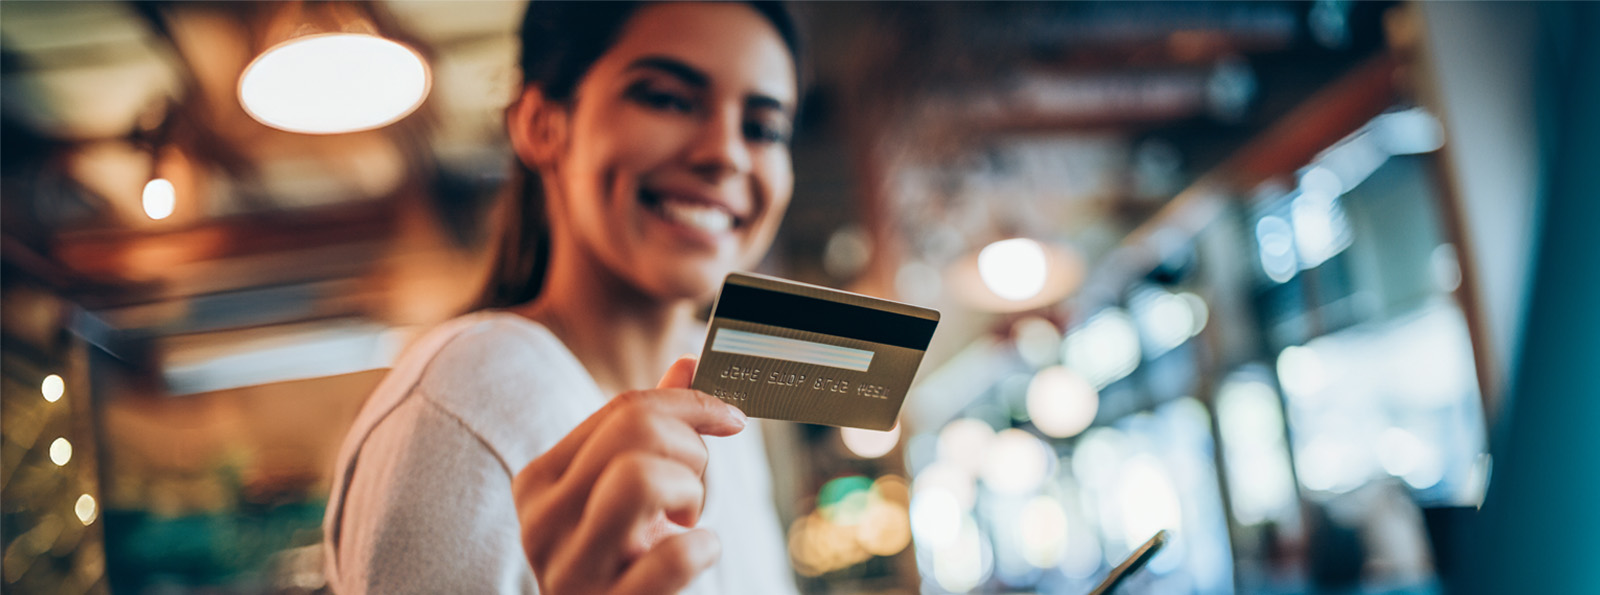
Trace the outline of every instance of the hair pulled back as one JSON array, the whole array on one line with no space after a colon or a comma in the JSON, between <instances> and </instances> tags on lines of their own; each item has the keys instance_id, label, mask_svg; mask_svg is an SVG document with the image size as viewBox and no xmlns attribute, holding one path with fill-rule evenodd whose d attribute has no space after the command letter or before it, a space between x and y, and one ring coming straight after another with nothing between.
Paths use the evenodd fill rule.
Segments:
<instances>
[{"instance_id":1,"label":"hair pulled back","mask_svg":"<svg viewBox=\"0 0 1600 595\"><path fill-rule=\"evenodd\" d=\"M613 45L631 17L650 2L533 1L528 4L520 32L520 63L524 90L532 84L550 101L570 103L580 82L600 56ZM511 186L515 194L507 201L497 254L481 303L483 307L510 307L534 300L542 289L549 256L549 221L539 174L517 160ZM745 1L776 29L794 59L796 73L801 72L799 36L792 16L782 2L770 1Z\"/></svg>"}]
</instances>

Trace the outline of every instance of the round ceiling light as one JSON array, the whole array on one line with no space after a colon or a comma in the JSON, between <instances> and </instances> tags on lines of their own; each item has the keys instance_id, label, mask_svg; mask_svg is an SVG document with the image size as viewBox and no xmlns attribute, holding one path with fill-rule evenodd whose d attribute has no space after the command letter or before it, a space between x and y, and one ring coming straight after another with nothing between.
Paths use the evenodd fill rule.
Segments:
<instances>
[{"instance_id":1,"label":"round ceiling light","mask_svg":"<svg viewBox=\"0 0 1600 595\"><path fill-rule=\"evenodd\" d=\"M945 285L959 301L977 309L992 312L1021 312L1045 307L1064 299L1081 285L1088 268L1081 254L1069 246L1043 242L1027 238L1011 238L992 243L979 251L951 262L944 272Z\"/></svg>"},{"instance_id":2,"label":"round ceiling light","mask_svg":"<svg viewBox=\"0 0 1600 595\"><path fill-rule=\"evenodd\" d=\"M377 36L362 34L336 33L298 37L272 47L253 60L239 79L239 98L246 112L263 124L286 131L310 134L334 134L374 129L395 122L416 110L427 96L431 83L430 71L422 56L407 46Z\"/></svg>"},{"instance_id":3,"label":"round ceiling light","mask_svg":"<svg viewBox=\"0 0 1600 595\"><path fill-rule=\"evenodd\" d=\"M1044 289L1048 271L1044 247L1036 241L1026 238L1012 238L991 243L980 251L977 261L980 277L986 286L997 295L1007 300L1018 301L1029 299L1037 295Z\"/></svg>"}]
</instances>

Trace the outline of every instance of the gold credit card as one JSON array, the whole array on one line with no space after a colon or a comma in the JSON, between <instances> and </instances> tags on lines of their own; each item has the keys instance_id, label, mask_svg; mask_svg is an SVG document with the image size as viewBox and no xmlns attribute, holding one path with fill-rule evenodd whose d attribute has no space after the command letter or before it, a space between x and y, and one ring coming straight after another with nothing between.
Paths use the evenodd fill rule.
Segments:
<instances>
[{"instance_id":1,"label":"gold credit card","mask_svg":"<svg viewBox=\"0 0 1600 595\"><path fill-rule=\"evenodd\" d=\"M940 317L936 310L766 276L734 273L727 277L714 309L692 387L734 405L752 417L880 430L891 430Z\"/></svg>"}]
</instances>

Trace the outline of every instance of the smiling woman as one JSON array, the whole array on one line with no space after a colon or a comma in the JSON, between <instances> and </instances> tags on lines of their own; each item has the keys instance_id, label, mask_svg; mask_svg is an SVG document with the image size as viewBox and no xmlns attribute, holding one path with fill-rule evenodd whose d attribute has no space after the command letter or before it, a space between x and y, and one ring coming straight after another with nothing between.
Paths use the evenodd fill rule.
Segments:
<instances>
[{"instance_id":1,"label":"smiling woman","mask_svg":"<svg viewBox=\"0 0 1600 595\"><path fill-rule=\"evenodd\" d=\"M523 186L511 202L498 277L485 292L491 309L448 322L413 345L366 404L343 445L325 523L330 581L339 592L606 592L793 593L772 500L762 440L738 410L688 387L695 361L673 358L702 344L706 327L694 316L729 272L751 266L767 251L792 194L793 178L788 142L799 93L795 30L783 7L771 3L657 4L534 2L523 23L523 91L507 113L507 128L521 168Z\"/></svg>"},{"instance_id":2,"label":"smiling woman","mask_svg":"<svg viewBox=\"0 0 1600 595\"><path fill-rule=\"evenodd\" d=\"M707 297L729 270L750 265L766 250L792 190L792 173L786 135L796 93L795 72L787 47L756 11L741 5L715 7L644 7L575 89L574 98L563 101L531 88L511 112L511 137L522 161L538 169L552 222L549 283L561 283L560 275L613 271L627 284L655 293L699 300Z\"/></svg>"},{"instance_id":3,"label":"smiling woman","mask_svg":"<svg viewBox=\"0 0 1600 595\"><path fill-rule=\"evenodd\" d=\"M508 111L509 128L520 158L521 189L507 204L497 274L486 290L485 306L510 308L532 300L548 282L555 236L570 231L607 235L601 242L626 242L598 252L616 265L644 239L618 237L617 231L644 231L628 213L600 209L646 206L631 216L650 215L704 232L702 247L749 251L744 260L758 259L770 242L793 187L788 145L797 98L798 44L792 21L780 4L758 2L725 7L711 15L675 14L696 12L622 2L573 8L557 3L536 7L524 20L522 62L526 92ZM546 159L550 143L575 143L563 158L580 168L595 168L582 178L577 171L559 172ZM567 191L587 198L590 204L570 209L560 204ZM683 159L675 172L658 168L663 153ZM615 204L599 204L619 192L633 192ZM552 189L553 176L575 176ZM760 28L748 27L751 16L767 22ZM718 248L717 238L744 240ZM635 11L661 16L626 19ZM596 33L584 39L570 32L575 29ZM624 19L631 35L619 37ZM714 289L714 283L696 290L703 295ZM579 95L596 95L593 101L578 101ZM648 269L646 261L625 268ZM661 270L654 276L672 276L675 271ZM552 221L570 215L582 221Z\"/></svg>"}]
</instances>

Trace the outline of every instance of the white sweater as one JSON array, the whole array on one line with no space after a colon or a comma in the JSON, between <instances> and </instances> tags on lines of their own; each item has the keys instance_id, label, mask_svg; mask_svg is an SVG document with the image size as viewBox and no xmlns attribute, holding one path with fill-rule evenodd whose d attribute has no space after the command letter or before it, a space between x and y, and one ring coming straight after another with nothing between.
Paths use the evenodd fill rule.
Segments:
<instances>
[{"instance_id":1,"label":"white sweater","mask_svg":"<svg viewBox=\"0 0 1600 595\"><path fill-rule=\"evenodd\" d=\"M509 483L514 474L561 439L607 400L576 358L545 328L513 313L481 312L453 320L428 333L407 351L365 404L342 445L324 524L327 576L336 593L537 593L536 583L522 549ZM706 478L709 493L700 526L715 530L723 543L721 559L685 592L699 594L772 594L795 593L772 500L769 471L758 426L752 423L741 434L726 438L706 437L710 455Z\"/></svg>"}]
</instances>

